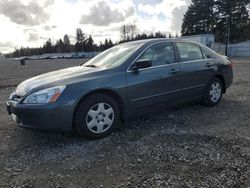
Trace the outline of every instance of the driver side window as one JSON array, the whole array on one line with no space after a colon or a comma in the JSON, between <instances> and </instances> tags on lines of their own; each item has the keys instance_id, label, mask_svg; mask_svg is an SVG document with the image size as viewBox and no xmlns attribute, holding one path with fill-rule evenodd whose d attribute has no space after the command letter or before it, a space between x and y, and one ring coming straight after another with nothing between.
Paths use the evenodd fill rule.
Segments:
<instances>
[{"instance_id":1,"label":"driver side window","mask_svg":"<svg viewBox=\"0 0 250 188\"><path fill-rule=\"evenodd\" d=\"M156 44L147 49L139 58L138 60L143 60L141 59L150 60L152 63L152 67L156 66L165 65L173 63L175 63L175 59L174 50L172 44L173 43L159 43L161 44Z\"/></svg>"}]
</instances>

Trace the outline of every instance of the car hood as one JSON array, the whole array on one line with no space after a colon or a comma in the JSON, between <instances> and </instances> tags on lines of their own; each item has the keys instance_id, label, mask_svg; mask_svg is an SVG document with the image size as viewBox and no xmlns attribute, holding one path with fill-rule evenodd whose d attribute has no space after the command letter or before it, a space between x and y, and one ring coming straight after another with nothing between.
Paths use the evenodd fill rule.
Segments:
<instances>
[{"instance_id":1,"label":"car hood","mask_svg":"<svg viewBox=\"0 0 250 188\"><path fill-rule=\"evenodd\" d=\"M53 86L66 84L69 82L74 80L74 78L79 77L85 76L88 74L102 70L103 69L98 68L94 68L81 66L75 66L77 67L72 67L55 71L43 74L29 79L24 81L20 84L18 86L15 93L19 96L24 96L31 91L39 87L48 86L54 87Z\"/></svg>"}]
</instances>

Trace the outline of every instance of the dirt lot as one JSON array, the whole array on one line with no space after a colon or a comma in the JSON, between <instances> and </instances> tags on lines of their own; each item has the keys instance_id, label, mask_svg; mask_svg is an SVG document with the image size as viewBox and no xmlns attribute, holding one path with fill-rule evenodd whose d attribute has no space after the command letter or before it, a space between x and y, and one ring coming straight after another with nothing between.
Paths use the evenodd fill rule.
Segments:
<instances>
[{"instance_id":1,"label":"dirt lot","mask_svg":"<svg viewBox=\"0 0 250 188\"><path fill-rule=\"evenodd\" d=\"M65 136L58 134L50 134L34 132L17 127L5 110L5 102L10 94L21 81L32 76L48 71L79 64L81 60L55 60L53 61L29 61L26 66L20 66L18 62L0 62L0 187L136 187L250 187L250 60L234 60L235 82L224 97L220 105L213 108L208 108L198 104L189 104L144 115L131 120L127 126L123 126L109 137L99 140L88 140L75 136Z\"/></svg>"}]
</instances>

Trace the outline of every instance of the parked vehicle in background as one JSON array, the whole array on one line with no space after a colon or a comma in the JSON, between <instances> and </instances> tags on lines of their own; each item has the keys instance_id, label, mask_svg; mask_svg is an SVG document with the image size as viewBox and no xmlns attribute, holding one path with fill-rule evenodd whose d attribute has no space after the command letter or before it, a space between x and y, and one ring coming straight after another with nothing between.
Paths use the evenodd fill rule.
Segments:
<instances>
[{"instance_id":1,"label":"parked vehicle in background","mask_svg":"<svg viewBox=\"0 0 250 188\"><path fill-rule=\"evenodd\" d=\"M11 95L7 103L8 112L12 115L14 120L22 127L34 129L49 130L67 132L72 131L74 128L80 135L91 138L100 138L109 135L122 119L123 121L136 114L156 106L167 106L170 104L178 102L201 101L208 106L216 106L220 101L227 88L232 84L233 78L232 63L228 58L220 55L203 45L199 43L176 39L151 39L124 43L113 47L101 53L83 65L60 70L44 74L27 80L21 83Z\"/></svg>"}]
</instances>

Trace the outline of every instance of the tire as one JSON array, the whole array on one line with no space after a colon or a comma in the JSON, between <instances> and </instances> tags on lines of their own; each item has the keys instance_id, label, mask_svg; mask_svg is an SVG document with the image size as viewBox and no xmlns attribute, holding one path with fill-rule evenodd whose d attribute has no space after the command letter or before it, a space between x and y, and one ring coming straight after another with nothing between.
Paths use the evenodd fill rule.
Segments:
<instances>
[{"instance_id":1,"label":"tire","mask_svg":"<svg viewBox=\"0 0 250 188\"><path fill-rule=\"evenodd\" d=\"M79 134L84 137L94 139L102 138L107 136L111 134L114 129L118 125L120 120L119 117L119 108L116 102L113 98L108 95L104 94L93 94L82 101L76 110L75 119L75 126L78 133Z\"/></svg>"},{"instance_id":2,"label":"tire","mask_svg":"<svg viewBox=\"0 0 250 188\"><path fill-rule=\"evenodd\" d=\"M220 79L216 77L212 79L207 86L205 92L203 102L206 106L208 106L212 107L218 105L220 103L223 93L223 85Z\"/></svg>"}]
</instances>

